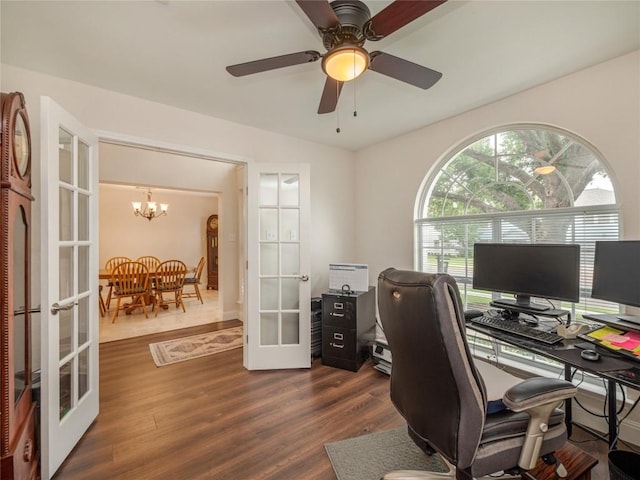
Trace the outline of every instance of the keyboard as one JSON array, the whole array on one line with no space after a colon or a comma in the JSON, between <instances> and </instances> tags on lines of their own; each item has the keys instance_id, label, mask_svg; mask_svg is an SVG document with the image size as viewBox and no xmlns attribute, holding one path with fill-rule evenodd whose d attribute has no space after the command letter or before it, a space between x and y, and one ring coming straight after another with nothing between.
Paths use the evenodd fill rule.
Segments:
<instances>
[{"instance_id":1,"label":"keyboard","mask_svg":"<svg viewBox=\"0 0 640 480\"><path fill-rule=\"evenodd\" d=\"M563 338L555 333L547 332L534 327L522 324L515 320L511 320L498 317L484 315L471 319L471 322L491 329L497 330L521 337L546 344L551 345L561 342Z\"/></svg>"}]
</instances>

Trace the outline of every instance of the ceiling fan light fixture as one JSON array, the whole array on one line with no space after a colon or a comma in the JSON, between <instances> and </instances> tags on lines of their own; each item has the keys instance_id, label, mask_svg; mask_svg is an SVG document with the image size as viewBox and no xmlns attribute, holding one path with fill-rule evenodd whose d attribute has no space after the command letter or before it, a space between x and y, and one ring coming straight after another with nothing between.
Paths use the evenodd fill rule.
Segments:
<instances>
[{"instance_id":1,"label":"ceiling fan light fixture","mask_svg":"<svg viewBox=\"0 0 640 480\"><path fill-rule=\"evenodd\" d=\"M322 63L322 70L330 77L338 81L345 82L355 79L367 69L369 65L369 56L366 50L358 46L352 45L344 45L330 50L323 58Z\"/></svg>"}]
</instances>

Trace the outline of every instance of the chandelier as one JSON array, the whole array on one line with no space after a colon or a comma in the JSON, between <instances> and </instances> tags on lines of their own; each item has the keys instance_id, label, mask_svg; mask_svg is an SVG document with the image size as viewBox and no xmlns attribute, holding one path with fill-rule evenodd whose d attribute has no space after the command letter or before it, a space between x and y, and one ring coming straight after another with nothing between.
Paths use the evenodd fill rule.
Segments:
<instances>
[{"instance_id":1,"label":"chandelier","mask_svg":"<svg viewBox=\"0 0 640 480\"><path fill-rule=\"evenodd\" d=\"M154 218L168 214L167 213L168 207L169 205L165 203L159 203L160 211L158 214L158 204L154 201L151 200L152 194L149 189L146 193L146 203L143 209L142 206L142 202L133 201L132 204L133 209L136 216L140 216L149 220L150 221Z\"/></svg>"}]
</instances>

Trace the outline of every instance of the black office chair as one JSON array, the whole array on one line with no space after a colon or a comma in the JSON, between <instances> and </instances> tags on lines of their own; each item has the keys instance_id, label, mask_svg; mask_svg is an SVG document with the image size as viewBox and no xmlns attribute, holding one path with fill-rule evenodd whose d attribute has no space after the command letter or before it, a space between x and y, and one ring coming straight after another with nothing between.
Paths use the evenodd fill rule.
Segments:
<instances>
[{"instance_id":1,"label":"black office chair","mask_svg":"<svg viewBox=\"0 0 640 480\"><path fill-rule=\"evenodd\" d=\"M409 436L428 454L438 453L455 467L455 479L468 480L501 471L519 472L532 469L541 455L549 463L558 463L552 453L566 443L566 431L563 412L556 408L562 401L575 395L577 390L570 382L549 378L533 378L523 381L505 392L503 398L504 410L487 415L488 400L484 381L476 367L466 340L464 318L459 291L455 280L447 274L431 274L390 269L381 272L378 281L378 303L381 322L392 354L391 397L393 403L407 422ZM384 479L413 479L437 476L429 472L399 471L387 474ZM559 463L555 469L559 476L567 476L563 466Z\"/></svg>"}]
</instances>

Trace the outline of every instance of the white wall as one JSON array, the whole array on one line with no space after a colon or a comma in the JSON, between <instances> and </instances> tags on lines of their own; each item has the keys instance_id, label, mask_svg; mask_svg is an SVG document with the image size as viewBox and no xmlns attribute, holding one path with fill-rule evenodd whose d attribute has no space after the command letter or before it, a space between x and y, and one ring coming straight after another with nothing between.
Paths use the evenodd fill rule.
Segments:
<instances>
[{"instance_id":1,"label":"white wall","mask_svg":"<svg viewBox=\"0 0 640 480\"><path fill-rule=\"evenodd\" d=\"M168 214L154 219L150 221L134 215L130 201L144 201L146 191L129 186L100 184L99 191L100 204L99 219L99 264L102 268L108 259L115 256L127 256L133 259L143 255L153 255L161 260L176 259L182 260L189 266L196 266L200 258L206 255L206 221L209 216L218 212L218 198L213 194L199 194L173 190L153 189L153 200L169 204Z\"/></svg>"},{"instance_id":2,"label":"white wall","mask_svg":"<svg viewBox=\"0 0 640 480\"><path fill-rule=\"evenodd\" d=\"M369 264L372 278L387 267L414 268L413 235L413 214L418 191L423 180L447 152L468 137L495 126L518 122L531 122L549 124L571 131L590 142L603 156L613 176L616 193L622 209L623 238L640 240L640 51L638 51L517 94L502 100L442 121L358 152L356 169L357 187L357 261Z\"/></svg>"},{"instance_id":3,"label":"white wall","mask_svg":"<svg viewBox=\"0 0 640 480\"><path fill-rule=\"evenodd\" d=\"M519 122L550 124L571 131L590 142L603 155L612 175L617 198L621 208L622 236L627 239L640 239L640 51L601 64L454 117L360 151L357 155L357 220L358 261L369 264L372 278L387 267L412 269L414 265L413 234L413 214L419 188L424 178L445 154L466 138L495 126ZM640 437L640 412L635 412L622 425L620 438L637 444ZM576 408L576 420L605 432L607 427L602 421ZM605 398L587 394L587 406L593 411L601 410ZM629 391L632 398L639 394ZM394 175L383 174L392 171Z\"/></svg>"},{"instance_id":4,"label":"white wall","mask_svg":"<svg viewBox=\"0 0 640 480\"><path fill-rule=\"evenodd\" d=\"M227 121L46 75L4 64L1 69L2 91L20 91L24 93L31 122L34 157L34 244L36 250L39 243L39 179L40 95L49 96L89 127L99 132L109 132L153 145L185 146L188 150L200 150L212 157L247 162L303 162L311 165L311 233L313 253L310 276L312 295L318 295L328 288L328 263L338 261L353 261L356 253L355 230L355 181L354 153L244 126ZM120 182L140 182L144 170L147 182L169 187L207 189L206 181L198 174L198 165L191 166L187 173L178 165L159 173L151 166L135 165L129 170L116 163L100 162L100 181ZM238 266L226 262L221 270L222 282L229 286L233 285ZM223 291L223 301L226 308L238 301L237 288ZM233 211L237 200L226 194L221 200L220 209L225 212ZM229 257L226 249L235 249L237 245L221 244L221 258ZM39 250L32 253L34 271L39 269ZM34 284L34 296L40 295ZM149 179L155 173L161 176Z\"/></svg>"}]
</instances>

